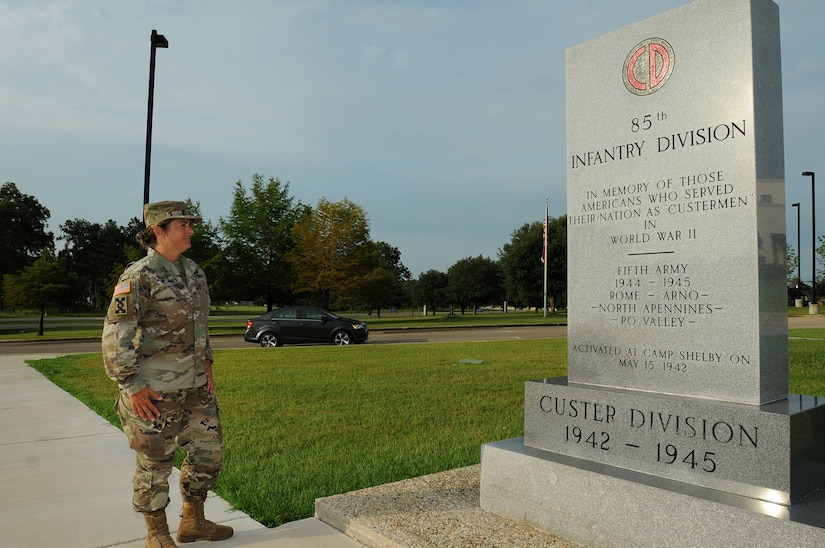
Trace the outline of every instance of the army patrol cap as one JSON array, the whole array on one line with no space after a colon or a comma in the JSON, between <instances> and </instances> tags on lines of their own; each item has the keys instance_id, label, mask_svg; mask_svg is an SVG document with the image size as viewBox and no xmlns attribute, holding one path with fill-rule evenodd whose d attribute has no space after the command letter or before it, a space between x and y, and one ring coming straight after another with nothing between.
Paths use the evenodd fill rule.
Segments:
<instances>
[{"instance_id":1,"label":"army patrol cap","mask_svg":"<svg viewBox=\"0 0 825 548\"><path fill-rule=\"evenodd\" d=\"M144 219L147 228L153 225L159 225L168 220L175 219L188 219L194 222L200 222L202 219L198 216L189 214L186 208L186 203L179 201L164 201L160 202L150 203L144 205Z\"/></svg>"}]
</instances>

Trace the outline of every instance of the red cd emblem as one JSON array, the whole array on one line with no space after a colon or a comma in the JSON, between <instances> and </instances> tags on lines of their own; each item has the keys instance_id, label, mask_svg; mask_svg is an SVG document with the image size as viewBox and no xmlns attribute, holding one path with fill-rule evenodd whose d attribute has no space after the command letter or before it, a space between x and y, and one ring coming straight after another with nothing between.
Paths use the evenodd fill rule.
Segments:
<instances>
[{"instance_id":1,"label":"red cd emblem","mask_svg":"<svg viewBox=\"0 0 825 548\"><path fill-rule=\"evenodd\" d=\"M626 58L623 69L623 79L626 89L636 95L648 95L657 91L666 84L673 71L675 59L673 48L666 40L659 38L649 38L634 46Z\"/></svg>"}]
</instances>

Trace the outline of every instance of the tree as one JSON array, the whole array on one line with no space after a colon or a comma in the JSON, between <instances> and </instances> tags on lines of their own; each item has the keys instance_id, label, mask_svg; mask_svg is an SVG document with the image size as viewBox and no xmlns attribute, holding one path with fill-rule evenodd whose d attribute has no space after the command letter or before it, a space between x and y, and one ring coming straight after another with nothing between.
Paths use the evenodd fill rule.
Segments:
<instances>
[{"instance_id":1,"label":"tree","mask_svg":"<svg viewBox=\"0 0 825 548\"><path fill-rule=\"evenodd\" d=\"M192 225L194 232L191 238L191 247L183 254L200 265L206 274L210 292L212 300L233 298L235 291L233 284L232 269L225 257L218 227L206 218L201 221ZM200 202L193 202L187 198L185 207L190 214L202 217Z\"/></svg>"},{"instance_id":2,"label":"tree","mask_svg":"<svg viewBox=\"0 0 825 548\"><path fill-rule=\"evenodd\" d=\"M542 252L542 221L525 224L512 233L510 243L505 243L498 253L500 266L503 273L507 301L515 306L542 308L543 284L543 266L541 262Z\"/></svg>"},{"instance_id":3,"label":"tree","mask_svg":"<svg viewBox=\"0 0 825 548\"><path fill-rule=\"evenodd\" d=\"M789 298L799 299L803 299L803 294L807 294L809 289L801 280L799 274L799 255L792 245L786 243L786 279L789 290ZM791 287L794 291L790 291Z\"/></svg>"},{"instance_id":4,"label":"tree","mask_svg":"<svg viewBox=\"0 0 825 548\"><path fill-rule=\"evenodd\" d=\"M448 269L447 275L448 281L448 294L452 302L459 306L463 315L467 306L471 306L474 314L476 314L479 306L483 304L490 304L503 298L504 294L501 269L497 263L489 258L480 256L461 259Z\"/></svg>"},{"instance_id":5,"label":"tree","mask_svg":"<svg viewBox=\"0 0 825 548\"><path fill-rule=\"evenodd\" d=\"M112 292L127 265L138 260L144 256L146 252L137 241L136 235L146 229L144 221L136 217L132 217L129 221L126 226L120 227L123 240L122 252L120 261L112 265L108 273L105 277L102 285L106 294L102 304L106 308L110 301Z\"/></svg>"},{"instance_id":6,"label":"tree","mask_svg":"<svg viewBox=\"0 0 825 548\"><path fill-rule=\"evenodd\" d=\"M191 248L184 253L186 257L191 259L203 267L203 265L211 261L217 255L221 254L222 250L220 238L217 226L207 219L202 219L202 222L192 224L194 232L191 238ZM200 202L193 202L187 198L186 203L187 212L192 215L202 217L200 205Z\"/></svg>"},{"instance_id":7,"label":"tree","mask_svg":"<svg viewBox=\"0 0 825 548\"><path fill-rule=\"evenodd\" d=\"M400 261L401 254L398 249L384 242L378 242L373 245L373 252L377 261L378 270L370 270L375 276L365 277L360 284L361 298L369 310L375 307L379 318L381 314L381 308L389 306L403 306L406 302L403 289L404 282L411 280L411 273Z\"/></svg>"},{"instance_id":8,"label":"tree","mask_svg":"<svg viewBox=\"0 0 825 548\"><path fill-rule=\"evenodd\" d=\"M817 239L819 245L816 249L816 261L817 265L815 273L815 280L811 283L815 285L817 300L820 300L821 295L825 294L825 288L823 285L823 269L825 269L825 236L819 236Z\"/></svg>"},{"instance_id":9,"label":"tree","mask_svg":"<svg viewBox=\"0 0 825 548\"><path fill-rule=\"evenodd\" d=\"M412 288L412 300L415 305L425 305L431 308L435 316L437 307L445 305L447 301L448 275L445 273L432 269L420 274L418 279Z\"/></svg>"},{"instance_id":10,"label":"tree","mask_svg":"<svg viewBox=\"0 0 825 548\"><path fill-rule=\"evenodd\" d=\"M38 336L42 336L44 332L44 320L47 307L53 306L62 309L78 304L73 298L77 293L78 278L71 273L67 273L66 265L55 259L49 251L44 251L41 256L30 266L25 267L17 274L5 274L3 278L6 295L6 302L9 306L22 308L35 306L39 309L39 317Z\"/></svg>"},{"instance_id":11,"label":"tree","mask_svg":"<svg viewBox=\"0 0 825 548\"><path fill-rule=\"evenodd\" d=\"M65 247L57 255L79 279L84 302L95 309L103 310L107 306L113 285L109 284L110 272L117 267L122 271L126 263L132 260L126 250L138 248L133 235L128 235L129 227L119 227L114 220L108 220L105 224L93 223L83 219L72 219L59 226L62 233L58 239L65 241Z\"/></svg>"},{"instance_id":12,"label":"tree","mask_svg":"<svg viewBox=\"0 0 825 548\"><path fill-rule=\"evenodd\" d=\"M544 267L541 262L543 244L542 240L543 224L540 220L524 225L513 232L510 243L504 245L499 251L499 263L503 271L507 300L517 306L529 306L538 309L543 308ZM566 282L567 260L566 215L548 219L548 249L547 253L548 295L553 307L566 304Z\"/></svg>"},{"instance_id":13,"label":"tree","mask_svg":"<svg viewBox=\"0 0 825 548\"><path fill-rule=\"evenodd\" d=\"M331 202L322 197L313 211L307 212L294 226L293 233L295 248L288 258L295 272L295 291L317 296L324 308L329 309L334 299L341 305L354 303L361 295L360 285L365 281L379 278L381 265L375 252L375 246L369 238L369 224L363 209L347 199L337 202Z\"/></svg>"},{"instance_id":14,"label":"tree","mask_svg":"<svg viewBox=\"0 0 825 548\"><path fill-rule=\"evenodd\" d=\"M294 246L292 230L298 219L308 211L307 207L295 202L289 193L289 183L282 183L278 178L271 178L265 183L263 176L255 174L253 178L249 196L241 181L236 182L229 218L218 221L225 245L223 255L228 269L223 273L223 283L232 287L236 298L254 300L264 297L268 311L272 309L274 303L286 303L292 299L291 283L295 278L287 257Z\"/></svg>"},{"instance_id":15,"label":"tree","mask_svg":"<svg viewBox=\"0 0 825 548\"><path fill-rule=\"evenodd\" d=\"M789 244L786 244L786 273L787 283L789 287L797 286L800 281L798 273L799 265L799 256L794 247Z\"/></svg>"},{"instance_id":16,"label":"tree","mask_svg":"<svg viewBox=\"0 0 825 548\"><path fill-rule=\"evenodd\" d=\"M125 226L120 227L123 235L124 242L123 255L127 264L138 260L144 256L145 252L137 240L137 234L145 230L145 222L141 219L137 217L132 217Z\"/></svg>"},{"instance_id":17,"label":"tree","mask_svg":"<svg viewBox=\"0 0 825 548\"><path fill-rule=\"evenodd\" d=\"M50 212L34 197L21 193L15 183L7 182L0 189L0 246L0 275L13 274L34 263L43 250L54 251L54 235L46 230Z\"/></svg>"},{"instance_id":18,"label":"tree","mask_svg":"<svg viewBox=\"0 0 825 548\"><path fill-rule=\"evenodd\" d=\"M566 307L567 275L567 215L563 215L557 218L549 218L548 223L548 241L547 258L548 296L553 313L559 306Z\"/></svg>"}]
</instances>

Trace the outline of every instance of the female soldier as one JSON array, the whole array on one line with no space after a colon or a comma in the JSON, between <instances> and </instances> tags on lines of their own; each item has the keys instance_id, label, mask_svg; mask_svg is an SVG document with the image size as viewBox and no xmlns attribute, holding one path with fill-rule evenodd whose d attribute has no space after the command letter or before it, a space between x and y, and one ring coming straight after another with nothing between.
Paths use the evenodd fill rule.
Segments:
<instances>
[{"instance_id":1,"label":"female soldier","mask_svg":"<svg viewBox=\"0 0 825 548\"><path fill-rule=\"evenodd\" d=\"M133 503L136 510L144 514L148 532L146 547L176 546L169 533L165 510L168 503L168 477L171 472L176 445L187 453L180 472L180 488L184 502L177 540L183 542L227 539L234 529L205 520L203 507L208 491L213 488L222 463L223 444L212 372L212 356L207 325L210 302L205 274L196 263L181 255L191 247L192 223L200 221L199 217L187 214L185 202L166 201L144 205L145 231L137 235L138 242L148 251L144 258L129 265L120 277L105 319L102 341L103 356L107 375L119 384L120 392L116 407L131 448L137 453Z\"/></svg>"}]
</instances>

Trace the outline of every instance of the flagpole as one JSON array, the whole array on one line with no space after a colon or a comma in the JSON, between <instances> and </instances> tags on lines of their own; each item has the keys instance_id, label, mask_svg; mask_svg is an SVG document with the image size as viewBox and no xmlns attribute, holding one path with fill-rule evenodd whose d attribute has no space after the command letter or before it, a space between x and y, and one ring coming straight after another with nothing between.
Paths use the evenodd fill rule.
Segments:
<instances>
[{"instance_id":1,"label":"flagpole","mask_svg":"<svg viewBox=\"0 0 825 548\"><path fill-rule=\"evenodd\" d=\"M547 292L548 284L547 280L548 266L547 254L548 244L548 226L549 202L549 198L545 197L545 214L543 226L543 253L542 257L543 267L543 317L547 318L547 303L548 297Z\"/></svg>"}]
</instances>

